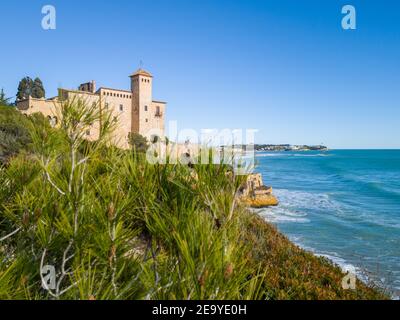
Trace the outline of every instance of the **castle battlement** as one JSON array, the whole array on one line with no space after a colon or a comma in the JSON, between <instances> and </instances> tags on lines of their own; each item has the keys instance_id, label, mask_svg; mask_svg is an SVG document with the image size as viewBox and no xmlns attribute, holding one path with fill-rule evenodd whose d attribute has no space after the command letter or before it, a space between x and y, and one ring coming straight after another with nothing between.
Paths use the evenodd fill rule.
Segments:
<instances>
[{"instance_id":1,"label":"castle battlement","mask_svg":"<svg viewBox=\"0 0 400 320\"><path fill-rule=\"evenodd\" d=\"M166 102L152 99L152 88L153 76L148 72L142 69L139 69L130 76L131 81L131 90L114 89L105 87L96 88L96 82L92 81L79 85L78 90L59 88L59 96L49 99L36 99L31 97L17 102L17 108L24 114L29 115L40 112L46 117L55 125L59 121L58 117L60 113L56 111L60 107L59 97L66 100L76 98L81 99L90 104L95 103L101 108L110 111L113 118L118 124L114 133L114 142L120 147L125 148L129 148L128 138L130 133L138 133L146 137L150 140L152 136L157 135L163 137L165 134L165 120ZM92 128L86 132L88 140L96 140L98 136L98 127L95 123Z\"/></svg>"}]
</instances>

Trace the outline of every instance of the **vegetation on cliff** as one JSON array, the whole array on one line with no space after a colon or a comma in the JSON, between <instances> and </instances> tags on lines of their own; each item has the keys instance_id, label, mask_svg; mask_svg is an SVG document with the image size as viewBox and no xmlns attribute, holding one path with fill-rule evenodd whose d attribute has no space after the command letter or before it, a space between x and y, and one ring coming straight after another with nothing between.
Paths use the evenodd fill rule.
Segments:
<instances>
[{"instance_id":1,"label":"vegetation on cliff","mask_svg":"<svg viewBox=\"0 0 400 320\"><path fill-rule=\"evenodd\" d=\"M344 273L324 259L318 258L293 245L273 227L238 203L235 193L243 183L243 177L232 177L228 165L196 165L192 167L178 164L150 165L142 152L127 152L112 147L109 140L113 127L110 115L102 115L100 140L90 143L84 140L85 130L100 117L95 106L88 106L77 101L66 101L62 108L62 120L58 128L52 128L39 115L27 118L8 106L0 109L0 141L5 160L0 168L0 299L369 299L386 298L378 291L358 282L355 290L342 290L341 283Z\"/></svg>"}]
</instances>

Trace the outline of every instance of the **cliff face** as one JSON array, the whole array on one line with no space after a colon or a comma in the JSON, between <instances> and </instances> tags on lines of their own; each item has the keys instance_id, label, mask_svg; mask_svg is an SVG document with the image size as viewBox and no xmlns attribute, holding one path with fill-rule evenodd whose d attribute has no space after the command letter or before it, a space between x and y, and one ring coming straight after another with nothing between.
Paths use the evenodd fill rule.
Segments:
<instances>
[{"instance_id":1,"label":"cliff face","mask_svg":"<svg viewBox=\"0 0 400 320\"><path fill-rule=\"evenodd\" d=\"M245 184L241 187L239 197L242 202L247 205L254 208L260 208L270 206L275 206L279 203L277 198L273 195L272 191L272 187L265 186L263 183L262 178L260 173L248 175Z\"/></svg>"}]
</instances>

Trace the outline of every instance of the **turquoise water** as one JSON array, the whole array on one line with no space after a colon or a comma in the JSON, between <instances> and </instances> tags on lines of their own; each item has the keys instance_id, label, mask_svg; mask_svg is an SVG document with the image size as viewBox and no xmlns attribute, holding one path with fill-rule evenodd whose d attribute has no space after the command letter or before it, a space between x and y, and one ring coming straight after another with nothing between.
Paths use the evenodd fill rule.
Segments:
<instances>
[{"instance_id":1,"label":"turquoise water","mask_svg":"<svg viewBox=\"0 0 400 320\"><path fill-rule=\"evenodd\" d=\"M269 152L257 153L258 171L262 173L265 184L273 186L275 195L280 199L279 207L262 209L259 213L269 221L275 223L279 229L293 241L304 248L329 258L343 267L353 266L358 275L365 280L374 280L392 291L397 298L400 293L400 150L332 150L325 152Z\"/></svg>"}]
</instances>

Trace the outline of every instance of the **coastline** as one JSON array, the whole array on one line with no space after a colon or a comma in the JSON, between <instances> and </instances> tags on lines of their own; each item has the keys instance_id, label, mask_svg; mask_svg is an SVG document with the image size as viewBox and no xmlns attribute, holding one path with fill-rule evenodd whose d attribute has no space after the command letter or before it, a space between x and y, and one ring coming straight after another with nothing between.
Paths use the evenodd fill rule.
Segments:
<instances>
[{"instance_id":1,"label":"coastline","mask_svg":"<svg viewBox=\"0 0 400 320\"><path fill-rule=\"evenodd\" d=\"M258 214L250 211L248 225L245 235L245 241L250 244L251 255L254 265L261 265L264 269L266 273L265 278L265 286L269 288L270 296L268 298L273 300L278 299L293 299L310 300L349 300L358 299L367 300L371 299L376 300L386 300L391 298L382 289L365 283L357 276L355 289L343 289L342 282L346 275L339 266L327 258L319 256L302 248L292 241L272 224L268 222Z\"/></svg>"},{"instance_id":2,"label":"coastline","mask_svg":"<svg viewBox=\"0 0 400 320\"><path fill-rule=\"evenodd\" d=\"M340 150L334 149L326 153L314 152L257 152L258 170L266 181L273 186L280 203L279 207L260 210L260 214L267 221L276 225L294 243L318 256L327 257L334 263L342 267L355 268L357 276L366 283L374 282L391 292L393 299L399 299L400 293L398 250L396 244L399 240L398 208L399 204L397 178L399 174L397 160L400 154L397 150Z\"/></svg>"},{"instance_id":3,"label":"coastline","mask_svg":"<svg viewBox=\"0 0 400 320\"><path fill-rule=\"evenodd\" d=\"M331 263L333 267L339 267L343 273L349 272L354 273L358 280L362 282L366 286L371 286L376 287L380 290L387 292L391 299L392 300L400 300L400 292L394 292L380 283L377 283L379 279L379 275L368 271L358 266L348 262L348 261L340 256L318 251L314 248L305 245L300 241L291 237L280 230L278 226L274 223L270 221L261 214L262 209L253 209L253 212L266 221L264 222L271 224L277 228L279 232L283 234L294 245L309 253L318 258L322 258L326 259Z\"/></svg>"}]
</instances>

